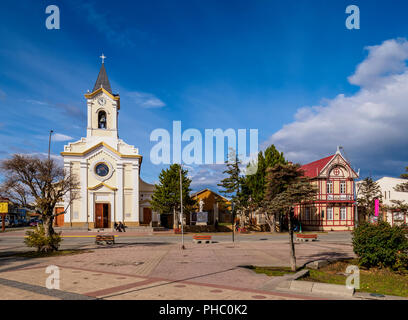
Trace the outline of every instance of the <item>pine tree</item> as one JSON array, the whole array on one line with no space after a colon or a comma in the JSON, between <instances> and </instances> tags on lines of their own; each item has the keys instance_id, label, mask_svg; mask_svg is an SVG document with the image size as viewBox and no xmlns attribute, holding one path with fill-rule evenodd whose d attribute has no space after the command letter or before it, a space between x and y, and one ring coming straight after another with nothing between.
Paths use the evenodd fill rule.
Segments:
<instances>
[{"instance_id":1,"label":"pine tree","mask_svg":"<svg viewBox=\"0 0 408 320\"><path fill-rule=\"evenodd\" d=\"M408 182L404 182L404 183L399 184L393 189L399 192L408 192ZM399 176L404 179L408 179L408 173L403 173ZM404 169L408 172L408 167L407 167Z\"/></svg>"},{"instance_id":2,"label":"pine tree","mask_svg":"<svg viewBox=\"0 0 408 320\"><path fill-rule=\"evenodd\" d=\"M267 170L278 164L285 164L286 161L282 153L277 150L274 145L270 145L264 152L259 152L257 166L258 166L257 171L255 174L247 176L244 184L248 190L249 197L251 201L249 204L252 210L257 211L261 211L265 213L266 217L266 221L269 226L271 231L276 232L276 218L275 214L267 215L267 208L265 207L263 202L265 197L266 181Z\"/></svg>"},{"instance_id":3,"label":"pine tree","mask_svg":"<svg viewBox=\"0 0 408 320\"><path fill-rule=\"evenodd\" d=\"M181 209L180 202L180 164L173 164L167 169L162 170L159 176L159 183L155 185L154 192L152 196L151 205L153 210L163 215L170 214L174 214L174 228L178 227L179 222L178 213ZM196 203L190 196L191 188L190 190L191 180L187 177L188 171L182 168L182 182L183 204L183 212L186 213L191 212Z\"/></svg>"},{"instance_id":4,"label":"pine tree","mask_svg":"<svg viewBox=\"0 0 408 320\"><path fill-rule=\"evenodd\" d=\"M252 175L246 176L245 183L249 190L251 198L255 203L259 205L263 201L265 193L266 183L266 173L267 169L272 167L279 163L282 164L287 163L282 153L281 153L276 149L274 145L270 145L264 152L259 152L258 157L258 163L257 161L258 168L256 173Z\"/></svg>"},{"instance_id":5,"label":"pine tree","mask_svg":"<svg viewBox=\"0 0 408 320\"><path fill-rule=\"evenodd\" d=\"M241 174L240 166L241 162L238 156L234 150L230 150L226 164L227 169L222 173L228 175L217 185L223 188L220 192L230 199L233 204L233 218L235 215L235 213L243 208L247 198L246 195L246 188L243 184L244 180Z\"/></svg>"},{"instance_id":6,"label":"pine tree","mask_svg":"<svg viewBox=\"0 0 408 320\"><path fill-rule=\"evenodd\" d=\"M381 189L378 183L374 181L371 177L366 177L360 184L358 190L358 196L357 200L358 206L362 208L362 211L365 219L374 215L375 211L375 199L382 201L382 194Z\"/></svg>"},{"instance_id":7,"label":"pine tree","mask_svg":"<svg viewBox=\"0 0 408 320\"><path fill-rule=\"evenodd\" d=\"M272 214L281 213L285 214L288 218L288 223L290 246L290 262L292 271L296 271L296 259L293 235L293 210L295 205L313 200L313 199L317 191L308 178L304 177L303 173L300 169L300 165L286 164L278 164L267 170L267 187L265 197L265 203Z\"/></svg>"},{"instance_id":8,"label":"pine tree","mask_svg":"<svg viewBox=\"0 0 408 320\"><path fill-rule=\"evenodd\" d=\"M408 179L408 173L407 173L404 173L399 176L404 179ZM408 172L408 165L405 169L407 172Z\"/></svg>"}]
</instances>

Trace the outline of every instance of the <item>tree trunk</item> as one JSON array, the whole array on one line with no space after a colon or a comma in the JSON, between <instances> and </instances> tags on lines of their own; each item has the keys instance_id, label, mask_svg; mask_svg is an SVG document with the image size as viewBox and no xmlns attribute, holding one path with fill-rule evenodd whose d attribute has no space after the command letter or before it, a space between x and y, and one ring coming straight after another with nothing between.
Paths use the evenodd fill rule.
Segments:
<instances>
[{"instance_id":1,"label":"tree trunk","mask_svg":"<svg viewBox=\"0 0 408 320\"><path fill-rule=\"evenodd\" d=\"M271 214L265 213L265 219L269 227L271 233L275 233L276 231L276 223L275 214Z\"/></svg>"},{"instance_id":2,"label":"tree trunk","mask_svg":"<svg viewBox=\"0 0 408 320\"><path fill-rule=\"evenodd\" d=\"M276 233L276 215L274 212L271 217L272 231L274 233Z\"/></svg>"},{"instance_id":3,"label":"tree trunk","mask_svg":"<svg viewBox=\"0 0 408 320\"><path fill-rule=\"evenodd\" d=\"M293 235L292 216L290 212L289 211L288 218L288 223L290 247L290 263L291 269L292 271L296 271L296 262L295 249Z\"/></svg>"},{"instance_id":4,"label":"tree trunk","mask_svg":"<svg viewBox=\"0 0 408 320\"><path fill-rule=\"evenodd\" d=\"M55 232L53 228L53 216L49 215L43 215L42 217L44 229L45 237L47 238L52 237L55 233ZM58 250L58 247L51 243L48 245L43 247L42 250L43 251L47 252L56 251Z\"/></svg>"},{"instance_id":5,"label":"tree trunk","mask_svg":"<svg viewBox=\"0 0 408 320\"><path fill-rule=\"evenodd\" d=\"M178 215L176 211L176 209L174 206L173 211L173 229L175 229L179 228L178 223Z\"/></svg>"}]
</instances>

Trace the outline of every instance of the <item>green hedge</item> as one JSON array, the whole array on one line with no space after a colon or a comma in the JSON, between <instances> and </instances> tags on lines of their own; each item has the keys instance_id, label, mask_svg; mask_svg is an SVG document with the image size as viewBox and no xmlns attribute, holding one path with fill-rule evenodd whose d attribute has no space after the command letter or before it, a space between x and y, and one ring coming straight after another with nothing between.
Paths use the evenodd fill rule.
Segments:
<instances>
[{"instance_id":1,"label":"green hedge","mask_svg":"<svg viewBox=\"0 0 408 320\"><path fill-rule=\"evenodd\" d=\"M372 267L389 267L395 270L406 270L408 267L408 257L407 253L408 249L408 241L407 234L403 227L397 226L392 226L388 223L382 221L375 224L365 222L358 226L353 232L353 249L358 257L360 266L369 268Z\"/></svg>"}]
</instances>

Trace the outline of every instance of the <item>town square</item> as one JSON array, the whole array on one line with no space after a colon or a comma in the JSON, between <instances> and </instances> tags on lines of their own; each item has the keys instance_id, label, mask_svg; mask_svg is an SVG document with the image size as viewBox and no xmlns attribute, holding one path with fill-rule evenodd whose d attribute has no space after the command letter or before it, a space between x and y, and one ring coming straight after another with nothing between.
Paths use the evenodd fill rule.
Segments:
<instances>
[{"instance_id":1,"label":"town square","mask_svg":"<svg viewBox=\"0 0 408 320\"><path fill-rule=\"evenodd\" d=\"M0 50L0 189L0 301L50 301L107 300L159 303L153 307L143 306L154 318L197 318L209 316L255 317L253 303L268 308L277 301L284 303L307 301L398 303L408 300L408 150L407 142L408 96L408 26L402 14L406 3L394 4L384 29L375 24L382 8L366 1L351 4L341 0L325 6L301 0L283 3L240 0L233 4L223 1L142 2L75 1L67 2L18 4L2 3L0 33L5 41ZM12 17L28 16L21 25ZM285 18L277 13L286 9Z\"/></svg>"}]
</instances>

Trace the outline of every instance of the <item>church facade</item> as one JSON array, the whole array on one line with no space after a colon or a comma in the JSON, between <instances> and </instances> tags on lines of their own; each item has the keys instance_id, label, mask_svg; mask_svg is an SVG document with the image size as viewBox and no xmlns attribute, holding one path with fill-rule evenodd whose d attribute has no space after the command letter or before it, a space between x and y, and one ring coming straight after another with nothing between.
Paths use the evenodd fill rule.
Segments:
<instances>
[{"instance_id":1,"label":"church facade","mask_svg":"<svg viewBox=\"0 0 408 320\"><path fill-rule=\"evenodd\" d=\"M59 207L55 209L66 213L56 217L55 226L89 228L87 229L112 228L114 222L122 222L128 227L136 227L140 225L152 225L160 218L152 212L149 201L153 192L154 186L143 181L140 177L140 172L143 159L138 149L120 139L118 135L118 117L120 109L120 95L113 94L103 61L101 68L93 90L85 95L87 103L87 132L86 137L64 146L64 150L61 154L64 160L64 168L75 175L80 183L80 189L75 191L76 195L69 206L71 194L64 201L64 208Z\"/></svg>"}]
</instances>

